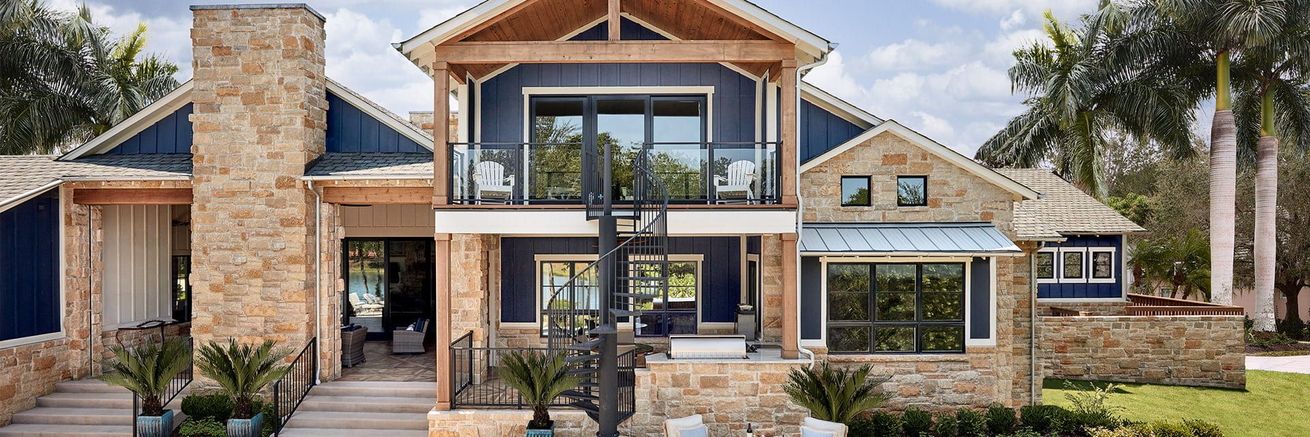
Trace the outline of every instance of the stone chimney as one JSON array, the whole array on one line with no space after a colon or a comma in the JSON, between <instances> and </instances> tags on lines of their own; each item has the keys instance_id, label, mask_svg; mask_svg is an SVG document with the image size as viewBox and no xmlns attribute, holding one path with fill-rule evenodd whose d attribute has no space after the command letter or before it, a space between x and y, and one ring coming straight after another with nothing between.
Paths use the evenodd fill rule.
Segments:
<instances>
[{"instance_id":1,"label":"stone chimney","mask_svg":"<svg viewBox=\"0 0 1310 437\"><path fill-rule=\"evenodd\" d=\"M433 111L411 111L409 114L409 122L413 125L426 132L431 132L435 125L435 116ZM451 111L451 115L449 121L449 134L452 142L458 137L459 126L458 128L459 114L455 111Z\"/></svg>"},{"instance_id":2,"label":"stone chimney","mask_svg":"<svg viewBox=\"0 0 1310 437\"><path fill-rule=\"evenodd\" d=\"M193 5L193 130L192 282L194 292L192 333L198 342L231 338L250 342L273 339L286 348L300 349L313 335L314 294L314 198L300 182L307 163L324 153L326 126L326 83L324 73L325 18L305 5Z\"/></svg>"}]
</instances>

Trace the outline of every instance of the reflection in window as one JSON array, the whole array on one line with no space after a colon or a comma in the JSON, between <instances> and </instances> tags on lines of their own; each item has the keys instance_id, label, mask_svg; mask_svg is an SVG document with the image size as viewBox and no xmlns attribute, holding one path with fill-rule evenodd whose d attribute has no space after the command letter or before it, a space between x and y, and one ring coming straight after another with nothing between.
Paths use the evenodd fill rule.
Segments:
<instances>
[{"instance_id":1,"label":"reflection in window","mask_svg":"<svg viewBox=\"0 0 1310 437\"><path fill-rule=\"evenodd\" d=\"M914 264L834 264L827 265L828 322L827 340L830 351L837 353L960 352L964 350L965 284L964 263Z\"/></svg>"},{"instance_id":2,"label":"reflection in window","mask_svg":"<svg viewBox=\"0 0 1310 437\"><path fill-rule=\"evenodd\" d=\"M1085 253L1081 251L1070 251L1066 252L1062 252L1062 279L1081 279L1085 278L1085 274L1084 269L1085 265L1084 258Z\"/></svg>"},{"instance_id":3,"label":"reflection in window","mask_svg":"<svg viewBox=\"0 0 1310 437\"><path fill-rule=\"evenodd\" d=\"M596 269L586 270L585 274L570 284L569 280L579 273L584 272L590 261L542 261L540 265L540 273L541 303L543 307L542 328L542 336L547 335L551 327L567 329L585 327L599 315L600 303L599 283L596 279ZM551 312L551 309L573 309L592 310L583 316L578 316L572 320Z\"/></svg>"},{"instance_id":4,"label":"reflection in window","mask_svg":"<svg viewBox=\"0 0 1310 437\"><path fill-rule=\"evenodd\" d=\"M612 182L611 193L618 199L631 199L633 195L633 163L637 154L646 143L646 98L600 99L596 101L596 116L598 156L603 156L606 147L612 154Z\"/></svg>"},{"instance_id":5,"label":"reflection in window","mask_svg":"<svg viewBox=\"0 0 1310 437\"><path fill-rule=\"evenodd\" d=\"M653 168L665 185L671 199L680 200L706 199L706 185L704 180L705 164L708 155L704 147L703 108L703 98L652 98L653 117L652 124L653 143L651 150Z\"/></svg>"},{"instance_id":6,"label":"reflection in window","mask_svg":"<svg viewBox=\"0 0 1310 437\"><path fill-rule=\"evenodd\" d=\"M899 176L897 179L897 205L905 207L912 206L927 206L927 187L926 176Z\"/></svg>"},{"instance_id":7,"label":"reflection in window","mask_svg":"<svg viewBox=\"0 0 1310 437\"><path fill-rule=\"evenodd\" d=\"M1055 279L1055 253L1050 251L1041 251L1036 254L1036 278L1040 280L1051 280Z\"/></svg>"},{"instance_id":8,"label":"reflection in window","mask_svg":"<svg viewBox=\"0 0 1310 437\"><path fill-rule=\"evenodd\" d=\"M1114 266L1113 252L1109 251L1091 251L1091 274L1093 279L1113 279Z\"/></svg>"},{"instance_id":9,"label":"reflection in window","mask_svg":"<svg viewBox=\"0 0 1310 437\"><path fill-rule=\"evenodd\" d=\"M841 178L841 206L871 206L870 191L870 177L860 177L846 176Z\"/></svg>"},{"instance_id":10,"label":"reflection in window","mask_svg":"<svg viewBox=\"0 0 1310 437\"><path fill-rule=\"evenodd\" d=\"M575 200L581 198L582 168L581 144L584 109L584 99L534 99L533 143L538 143L529 147L530 200Z\"/></svg>"},{"instance_id":11,"label":"reflection in window","mask_svg":"<svg viewBox=\"0 0 1310 437\"><path fill-rule=\"evenodd\" d=\"M641 336L661 336L697 333L697 292L699 288L699 263L694 261L676 261L668 263L668 294L637 305L637 309L643 311L634 330L635 334ZM636 277L660 277L661 270L658 264L634 264L632 268ZM660 290L653 289L640 291L640 293L658 295Z\"/></svg>"}]
</instances>

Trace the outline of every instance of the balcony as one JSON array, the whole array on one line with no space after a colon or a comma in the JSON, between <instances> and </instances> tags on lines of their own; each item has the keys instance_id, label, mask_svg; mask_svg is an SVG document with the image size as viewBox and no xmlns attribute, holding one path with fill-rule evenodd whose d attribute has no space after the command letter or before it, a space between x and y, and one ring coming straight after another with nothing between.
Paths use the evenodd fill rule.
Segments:
<instances>
[{"instance_id":1,"label":"balcony","mask_svg":"<svg viewBox=\"0 0 1310 437\"><path fill-rule=\"evenodd\" d=\"M584 205L590 202L599 202L607 192L616 200L630 199L632 183L632 162L639 148L610 145L608 153L602 147L586 146L582 143L452 143L451 203L466 205ZM779 203L779 142L654 142L641 145L649 152L656 171L668 190L671 204L722 204L767 205ZM607 172L610 176L608 189L604 188Z\"/></svg>"}]
</instances>

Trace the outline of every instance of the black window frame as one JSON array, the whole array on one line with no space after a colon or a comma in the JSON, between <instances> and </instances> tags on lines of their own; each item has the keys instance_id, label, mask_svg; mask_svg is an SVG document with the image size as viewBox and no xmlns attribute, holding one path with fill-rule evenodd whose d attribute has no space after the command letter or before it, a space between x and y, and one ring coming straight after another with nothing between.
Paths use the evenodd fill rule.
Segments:
<instances>
[{"instance_id":1,"label":"black window frame","mask_svg":"<svg viewBox=\"0 0 1310 437\"><path fill-rule=\"evenodd\" d=\"M853 263L830 263L825 266L822 274L827 278L829 274L829 268L834 265L858 265L865 266L869 275L868 282L869 292L866 300L868 320L831 320L831 311L825 311L825 336L830 354L855 355L865 355L962 354L966 352L968 339L967 331L969 282L968 273L969 266L966 262L953 261L949 262L892 263L857 262ZM913 321L876 321L878 312L877 303L878 298L877 269L879 265L915 266L915 316ZM924 269L925 265L946 265L959 266L961 276L960 311L960 320L924 320L924 289L923 285ZM880 327L914 327L914 347L907 351L876 351L877 332ZM868 328L868 344L866 349L861 351L840 351L832 349L832 328ZM958 350L925 350L923 338L925 333L924 327L954 327L959 329L960 341ZM825 308L828 304L828 290L825 284Z\"/></svg>"},{"instance_id":2,"label":"black window frame","mask_svg":"<svg viewBox=\"0 0 1310 437\"><path fill-rule=\"evenodd\" d=\"M872 206L872 185L871 176L845 175L840 177L839 197L840 195L840 206L845 207L867 207ZM846 194L845 186L847 180L863 180L866 196L863 203L848 203Z\"/></svg>"},{"instance_id":3,"label":"black window frame","mask_svg":"<svg viewBox=\"0 0 1310 437\"><path fill-rule=\"evenodd\" d=\"M1058 269L1060 256L1058 250L1042 250L1034 253L1034 261L1035 265L1034 274L1035 279L1054 282L1059 280L1059 275ZM1050 262L1050 277L1044 277L1039 274L1041 270L1041 259L1043 255L1048 255Z\"/></svg>"},{"instance_id":4,"label":"black window frame","mask_svg":"<svg viewBox=\"0 0 1310 437\"><path fill-rule=\"evenodd\" d=\"M896 201L898 207L923 207L928 205L929 194L928 175L898 175L896 178ZM907 179L917 179L922 181L923 193L921 203L906 203L902 197L900 188L901 181Z\"/></svg>"}]
</instances>

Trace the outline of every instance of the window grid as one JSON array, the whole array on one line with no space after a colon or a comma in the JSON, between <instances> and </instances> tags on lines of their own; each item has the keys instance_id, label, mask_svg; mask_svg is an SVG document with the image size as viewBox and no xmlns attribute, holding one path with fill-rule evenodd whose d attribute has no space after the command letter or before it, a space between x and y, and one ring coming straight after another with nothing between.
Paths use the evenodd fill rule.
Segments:
<instances>
[{"instance_id":1,"label":"window grid","mask_svg":"<svg viewBox=\"0 0 1310 437\"><path fill-rule=\"evenodd\" d=\"M831 354L900 354L923 353L964 353L964 340L965 310L964 305L966 289L965 263L937 263L915 264L881 263L834 263L828 265L826 275L830 275L834 266L860 266L867 274L867 290L865 314L869 315L868 320L832 320L831 281L828 288L829 298L828 343ZM913 320L879 320L878 298L882 291L878 285L877 270L879 266L914 266L914 293L915 299ZM960 283L957 304L959 319L941 320L926 320L924 314L924 266L958 266ZM925 335L931 332L940 332L951 328L958 339L958 347L937 350L925 348ZM909 332L912 345L908 349L890 350L879 350L879 343L884 337L879 334L890 331ZM866 347L861 350L839 350L841 342L859 343L862 339ZM843 290L838 293L861 295L860 291ZM855 336L853 340L841 336Z\"/></svg>"}]
</instances>

